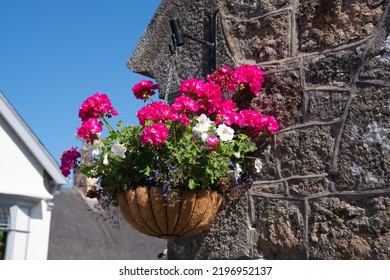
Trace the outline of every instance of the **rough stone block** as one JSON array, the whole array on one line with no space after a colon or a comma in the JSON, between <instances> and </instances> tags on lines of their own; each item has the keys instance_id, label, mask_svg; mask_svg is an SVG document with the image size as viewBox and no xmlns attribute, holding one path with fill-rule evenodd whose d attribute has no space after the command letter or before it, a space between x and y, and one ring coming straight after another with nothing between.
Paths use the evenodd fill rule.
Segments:
<instances>
[{"instance_id":1,"label":"rough stone block","mask_svg":"<svg viewBox=\"0 0 390 280\"><path fill-rule=\"evenodd\" d=\"M325 192L327 190L327 186L325 180L325 178L304 178L300 179L294 179L288 180L289 192L289 194L295 197L298 196L308 196L317 194Z\"/></svg>"},{"instance_id":2,"label":"rough stone block","mask_svg":"<svg viewBox=\"0 0 390 280\"><path fill-rule=\"evenodd\" d=\"M270 144L268 147L264 147L264 150L260 149L253 154L253 156L258 158L261 160L262 164L262 168L259 173L255 172L253 175L253 179L256 181L266 181L273 180L278 177L278 173L276 161L274 151Z\"/></svg>"},{"instance_id":3,"label":"rough stone block","mask_svg":"<svg viewBox=\"0 0 390 280\"><path fill-rule=\"evenodd\" d=\"M255 97L252 102L252 107L260 112L260 113L272 116L278 121L282 128L302 122L301 106L302 98L302 86L297 71L287 71L271 74L265 74L265 81L263 85L263 94Z\"/></svg>"},{"instance_id":4,"label":"rough stone block","mask_svg":"<svg viewBox=\"0 0 390 280\"><path fill-rule=\"evenodd\" d=\"M350 109L348 118L342 135L339 159L340 171L340 177L336 184L337 190L358 190L379 189L388 188L390 184L390 142L389 138L390 132L390 104L388 100L390 96L390 89L383 87L372 87L367 87L361 88L353 102Z\"/></svg>"},{"instance_id":5,"label":"rough stone block","mask_svg":"<svg viewBox=\"0 0 390 280\"><path fill-rule=\"evenodd\" d=\"M348 84L351 79L351 75L355 72L357 68L360 63L360 56L351 50L347 51L342 51L324 56L318 56L312 59L307 61L305 67L306 74L305 75L306 83L310 85L344 86Z\"/></svg>"},{"instance_id":6,"label":"rough stone block","mask_svg":"<svg viewBox=\"0 0 390 280\"><path fill-rule=\"evenodd\" d=\"M299 49L304 52L324 48L335 47L368 37L377 25L380 18L383 12L386 1L377 1L367 0L369 1L353 0L348 1L340 0L306 0L300 1L298 15L298 31Z\"/></svg>"},{"instance_id":7,"label":"rough stone block","mask_svg":"<svg viewBox=\"0 0 390 280\"><path fill-rule=\"evenodd\" d=\"M308 98L307 111L305 114L307 121L330 121L339 118L343 115L349 95L349 92L345 91L308 91Z\"/></svg>"},{"instance_id":8,"label":"rough stone block","mask_svg":"<svg viewBox=\"0 0 390 280\"><path fill-rule=\"evenodd\" d=\"M284 201L280 200L259 198L255 198L255 203L256 215L255 222L259 232L258 248L264 255L265 259L305 259L305 254L303 248L304 225L303 210L303 206L301 202Z\"/></svg>"},{"instance_id":9,"label":"rough stone block","mask_svg":"<svg viewBox=\"0 0 390 280\"><path fill-rule=\"evenodd\" d=\"M224 1L219 1L228 12L232 15L244 18L248 18L253 17L260 16L272 11L288 6L290 4L290 0L237 0L226 0Z\"/></svg>"},{"instance_id":10,"label":"rough stone block","mask_svg":"<svg viewBox=\"0 0 390 280\"><path fill-rule=\"evenodd\" d=\"M290 39L286 34L290 25L290 15L286 11L286 13L269 16L262 18L254 18L249 20L241 21L237 19L233 19L225 20L224 23L228 30L230 43L236 55L236 59L241 63L245 63L247 61L255 61L256 63L289 57L290 47ZM241 52L240 50L246 50L245 52Z\"/></svg>"},{"instance_id":11,"label":"rough stone block","mask_svg":"<svg viewBox=\"0 0 390 280\"><path fill-rule=\"evenodd\" d=\"M342 200L338 198L324 198L311 202L309 222L309 259L390 259L390 197L366 197L358 200Z\"/></svg>"},{"instance_id":12,"label":"rough stone block","mask_svg":"<svg viewBox=\"0 0 390 280\"><path fill-rule=\"evenodd\" d=\"M318 174L328 172L331 167L332 156L334 143L334 138L331 126L324 126L326 125L303 130L293 131L285 133L279 137L280 139L276 147L280 156L281 171L284 178L294 175Z\"/></svg>"},{"instance_id":13,"label":"rough stone block","mask_svg":"<svg viewBox=\"0 0 390 280\"><path fill-rule=\"evenodd\" d=\"M390 83L390 34L381 42L379 48L371 50L370 56L371 58L366 61L359 76L359 80L368 81L372 80L376 81L381 80L384 82Z\"/></svg>"},{"instance_id":14,"label":"rough stone block","mask_svg":"<svg viewBox=\"0 0 390 280\"><path fill-rule=\"evenodd\" d=\"M180 238L172 241L168 241L168 259L247 259L260 258L261 256L256 248L256 231L250 227L249 214L249 208L248 195L244 195L241 199L234 201L229 201L222 205L217 217L207 230L199 234L192 237Z\"/></svg>"},{"instance_id":15,"label":"rough stone block","mask_svg":"<svg viewBox=\"0 0 390 280\"><path fill-rule=\"evenodd\" d=\"M267 183L255 182L253 186L251 187L250 192L253 195L258 195L263 193L270 194L281 194L281 195L285 194L285 188L283 183Z\"/></svg>"}]
</instances>

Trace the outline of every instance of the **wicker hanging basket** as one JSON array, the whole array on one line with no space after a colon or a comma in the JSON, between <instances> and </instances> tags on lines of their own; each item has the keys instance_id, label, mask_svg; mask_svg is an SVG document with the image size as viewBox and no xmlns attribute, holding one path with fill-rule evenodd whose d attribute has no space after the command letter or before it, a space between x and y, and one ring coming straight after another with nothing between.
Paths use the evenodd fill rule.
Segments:
<instances>
[{"instance_id":1,"label":"wicker hanging basket","mask_svg":"<svg viewBox=\"0 0 390 280\"><path fill-rule=\"evenodd\" d=\"M185 190L180 194L180 198L173 204L167 204L166 199L161 188L153 187L139 186L139 187L119 193L118 198L119 206L122 214L126 221L136 229L141 232L148 235L170 240L180 237L185 237L194 235L206 229L213 220L222 202L222 197L218 192L210 190Z\"/></svg>"}]
</instances>

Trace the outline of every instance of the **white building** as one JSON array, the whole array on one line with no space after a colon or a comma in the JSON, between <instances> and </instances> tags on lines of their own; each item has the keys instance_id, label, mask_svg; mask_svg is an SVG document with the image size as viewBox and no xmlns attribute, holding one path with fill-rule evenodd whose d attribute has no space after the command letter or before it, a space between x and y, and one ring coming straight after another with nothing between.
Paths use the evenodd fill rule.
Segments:
<instances>
[{"instance_id":1,"label":"white building","mask_svg":"<svg viewBox=\"0 0 390 280\"><path fill-rule=\"evenodd\" d=\"M53 193L67 182L59 170L58 165L49 153L6 99L0 91L0 259L47 259L50 228L51 213Z\"/></svg>"}]
</instances>

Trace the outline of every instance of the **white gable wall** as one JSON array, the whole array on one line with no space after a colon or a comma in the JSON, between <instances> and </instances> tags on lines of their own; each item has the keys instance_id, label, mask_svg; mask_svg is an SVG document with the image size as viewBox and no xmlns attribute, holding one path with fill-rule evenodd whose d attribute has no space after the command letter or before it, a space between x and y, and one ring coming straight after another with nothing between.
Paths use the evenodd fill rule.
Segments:
<instances>
[{"instance_id":1,"label":"white gable wall","mask_svg":"<svg viewBox=\"0 0 390 280\"><path fill-rule=\"evenodd\" d=\"M19 195L47 199L53 198L44 187L43 176L43 168L15 133L4 120L0 114L0 170L1 174L0 193Z\"/></svg>"},{"instance_id":2,"label":"white gable wall","mask_svg":"<svg viewBox=\"0 0 390 280\"><path fill-rule=\"evenodd\" d=\"M10 205L11 209L12 224L8 235L6 259L47 259L51 212L46 201L53 197L46 189L44 183L44 170L42 166L36 159L0 114L0 194L12 196L14 201L15 197L26 198L30 201L28 207L17 205Z\"/></svg>"}]
</instances>

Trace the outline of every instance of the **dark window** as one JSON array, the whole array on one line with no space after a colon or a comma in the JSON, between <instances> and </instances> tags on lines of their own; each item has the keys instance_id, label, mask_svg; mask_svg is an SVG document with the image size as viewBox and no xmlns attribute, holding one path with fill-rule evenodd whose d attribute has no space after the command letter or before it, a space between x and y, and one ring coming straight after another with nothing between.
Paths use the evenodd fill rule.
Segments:
<instances>
[{"instance_id":1,"label":"dark window","mask_svg":"<svg viewBox=\"0 0 390 280\"><path fill-rule=\"evenodd\" d=\"M4 231L0 231L0 260L4 260L5 256L6 242L7 234L8 233Z\"/></svg>"},{"instance_id":2,"label":"dark window","mask_svg":"<svg viewBox=\"0 0 390 280\"><path fill-rule=\"evenodd\" d=\"M10 212L8 207L0 207L0 230L7 230L9 229L10 219Z\"/></svg>"},{"instance_id":3,"label":"dark window","mask_svg":"<svg viewBox=\"0 0 390 280\"><path fill-rule=\"evenodd\" d=\"M9 228L10 224L10 212L8 207L0 207L0 260L4 260L5 256L6 244L7 236L7 232Z\"/></svg>"}]
</instances>

